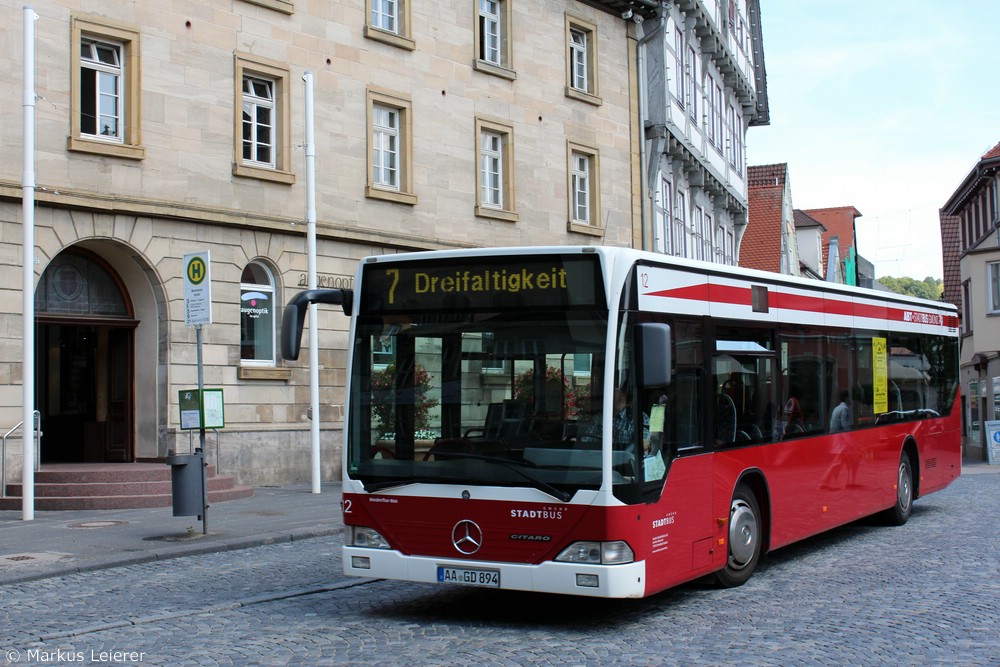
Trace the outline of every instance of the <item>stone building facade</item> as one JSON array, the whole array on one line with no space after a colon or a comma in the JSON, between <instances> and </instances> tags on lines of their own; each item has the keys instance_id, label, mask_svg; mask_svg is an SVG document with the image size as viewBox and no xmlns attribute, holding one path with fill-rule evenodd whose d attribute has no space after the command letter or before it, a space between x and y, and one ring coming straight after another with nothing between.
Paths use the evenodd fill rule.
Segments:
<instances>
[{"instance_id":1,"label":"stone building facade","mask_svg":"<svg viewBox=\"0 0 1000 667\"><path fill-rule=\"evenodd\" d=\"M746 138L749 128L770 123L759 0L677 0L662 3L657 21L644 20L639 41L641 51L645 138L643 190L649 194L649 214L643 217L642 248L666 254L737 266L741 243L748 219L748 191Z\"/></svg>"},{"instance_id":2,"label":"stone building facade","mask_svg":"<svg viewBox=\"0 0 1000 667\"><path fill-rule=\"evenodd\" d=\"M35 8L35 286L35 403L42 416L41 462L163 460L170 450L188 451L193 433L180 427L179 393L198 385L196 331L185 323L184 256L207 250L212 283L212 323L202 328L203 385L224 390L225 426L207 439L209 457L218 444L221 467L247 485L284 484L309 479L308 362L282 362L276 344L280 306L307 282L304 73L314 74L318 277L321 285L350 285L360 258L373 254L440 248L552 244L636 245L641 216L635 22L624 18L625 10L650 14L657 3L559 0L414 2L287 0L176 1L168 4L111 0L52 0ZM22 149L25 145L20 95L0 99L0 136L10 158L0 163L0 376L0 424L6 429L20 421L23 360L21 334ZM321 310L319 350L323 479L339 479L348 318L333 309ZM9 65L0 74L8 91L22 90L21 4L1 0ZM19 474L20 446L8 450L8 480Z\"/></svg>"},{"instance_id":3,"label":"stone building facade","mask_svg":"<svg viewBox=\"0 0 1000 667\"><path fill-rule=\"evenodd\" d=\"M980 157L940 210L945 268L945 299L960 306L962 337L960 367L963 407L964 454L969 457L986 460L990 459L989 432L986 422L1000 420L1000 293L1000 143Z\"/></svg>"}]
</instances>

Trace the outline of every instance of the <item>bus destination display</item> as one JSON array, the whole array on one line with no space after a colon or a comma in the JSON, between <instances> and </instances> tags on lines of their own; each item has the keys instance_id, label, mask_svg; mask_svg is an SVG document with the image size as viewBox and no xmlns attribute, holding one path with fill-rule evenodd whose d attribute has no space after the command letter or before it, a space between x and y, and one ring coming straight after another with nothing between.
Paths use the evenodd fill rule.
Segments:
<instances>
[{"instance_id":1,"label":"bus destination display","mask_svg":"<svg viewBox=\"0 0 1000 667\"><path fill-rule=\"evenodd\" d=\"M488 309L593 307L604 304L603 293L600 289L600 271L596 256L579 257L528 256L487 261L474 258L434 263L410 263L404 262L366 265L363 277L362 310L370 312L410 312L418 310Z\"/></svg>"}]
</instances>

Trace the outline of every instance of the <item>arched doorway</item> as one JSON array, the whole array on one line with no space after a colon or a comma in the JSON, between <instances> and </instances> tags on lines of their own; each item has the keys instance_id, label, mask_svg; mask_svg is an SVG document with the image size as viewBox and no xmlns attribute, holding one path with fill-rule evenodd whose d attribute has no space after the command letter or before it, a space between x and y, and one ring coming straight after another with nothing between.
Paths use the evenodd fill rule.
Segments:
<instances>
[{"instance_id":1,"label":"arched doorway","mask_svg":"<svg viewBox=\"0 0 1000 667\"><path fill-rule=\"evenodd\" d=\"M41 414L42 444L40 456L42 463L65 462L129 462L134 460L134 331L138 325L128 293L117 273L96 254L81 248L70 248L54 258L42 275L35 293L36 328L36 404Z\"/></svg>"}]
</instances>

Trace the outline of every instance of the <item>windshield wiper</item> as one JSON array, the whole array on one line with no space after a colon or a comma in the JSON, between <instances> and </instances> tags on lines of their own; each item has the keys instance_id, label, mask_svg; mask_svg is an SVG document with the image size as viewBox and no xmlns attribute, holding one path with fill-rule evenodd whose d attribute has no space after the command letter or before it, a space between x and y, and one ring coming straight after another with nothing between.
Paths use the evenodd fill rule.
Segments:
<instances>
[{"instance_id":1,"label":"windshield wiper","mask_svg":"<svg viewBox=\"0 0 1000 667\"><path fill-rule=\"evenodd\" d=\"M522 468L535 465L528 462L521 464L502 458L468 453L448 452L445 456L449 459L455 459L462 458L497 463L517 473L531 483L533 487L564 502L569 501L573 495L568 492L559 489L527 472ZM389 480L377 482L363 482L364 489L369 493L420 483L440 483L442 479L427 477L417 477L399 480Z\"/></svg>"},{"instance_id":2,"label":"windshield wiper","mask_svg":"<svg viewBox=\"0 0 1000 667\"><path fill-rule=\"evenodd\" d=\"M428 477L419 477L400 480L390 480L378 482L362 482L365 490L369 493L418 483L437 483L441 480Z\"/></svg>"}]
</instances>

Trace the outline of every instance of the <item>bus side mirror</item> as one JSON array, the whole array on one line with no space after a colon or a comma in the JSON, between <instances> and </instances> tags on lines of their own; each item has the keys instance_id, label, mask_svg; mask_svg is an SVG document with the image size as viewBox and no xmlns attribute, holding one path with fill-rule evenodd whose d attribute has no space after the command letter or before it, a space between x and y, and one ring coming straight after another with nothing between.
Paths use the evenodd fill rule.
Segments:
<instances>
[{"instance_id":1,"label":"bus side mirror","mask_svg":"<svg viewBox=\"0 0 1000 667\"><path fill-rule=\"evenodd\" d=\"M639 323L636 329L636 341L637 365L640 374L639 385L644 388L661 387L671 384L672 355L671 334L670 326L662 323Z\"/></svg>"},{"instance_id":2,"label":"bus side mirror","mask_svg":"<svg viewBox=\"0 0 1000 667\"><path fill-rule=\"evenodd\" d=\"M301 337L304 326L304 320L310 304L315 303L323 303L341 305L345 314L350 315L353 303L353 290L340 290L318 289L299 292L289 301L284 310L281 325L280 343L282 358L293 361L298 359L301 343Z\"/></svg>"}]
</instances>

